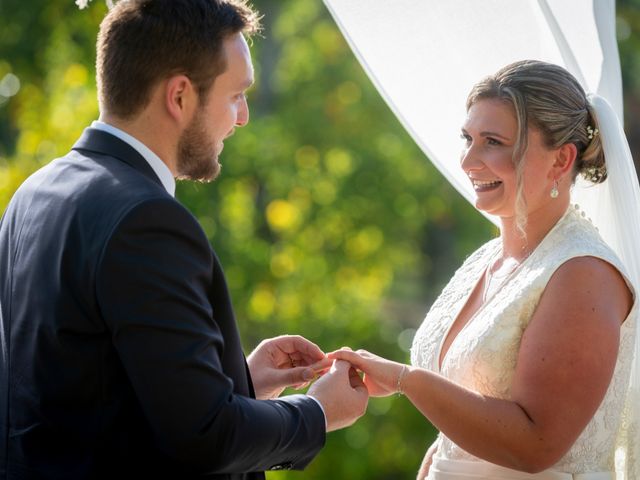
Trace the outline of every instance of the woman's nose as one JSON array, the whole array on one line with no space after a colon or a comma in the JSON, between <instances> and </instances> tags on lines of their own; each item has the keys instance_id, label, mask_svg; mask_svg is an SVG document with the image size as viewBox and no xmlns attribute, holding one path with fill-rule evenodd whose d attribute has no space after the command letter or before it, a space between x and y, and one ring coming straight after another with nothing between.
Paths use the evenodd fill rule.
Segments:
<instances>
[{"instance_id":1,"label":"woman's nose","mask_svg":"<svg viewBox=\"0 0 640 480\"><path fill-rule=\"evenodd\" d=\"M468 172L482 168L482 163L479 159L477 153L476 148L473 143L469 142L464 148L461 153L460 162L461 167L463 171Z\"/></svg>"},{"instance_id":2,"label":"woman's nose","mask_svg":"<svg viewBox=\"0 0 640 480\"><path fill-rule=\"evenodd\" d=\"M471 144L465 145L460 154L460 165L465 172L468 171L470 166L474 163L472 159L473 154Z\"/></svg>"}]
</instances>

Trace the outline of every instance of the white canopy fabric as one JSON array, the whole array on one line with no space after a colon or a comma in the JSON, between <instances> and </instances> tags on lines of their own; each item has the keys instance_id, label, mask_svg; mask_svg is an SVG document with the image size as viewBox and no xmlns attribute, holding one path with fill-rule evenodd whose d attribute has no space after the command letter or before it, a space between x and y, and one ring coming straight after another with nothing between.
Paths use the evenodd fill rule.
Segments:
<instances>
[{"instance_id":1,"label":"white canopy fabric","mask_svg":"<svg viewBox=\"0 0 640 480\"><path fill-rule=\"evenodd\" d=\"M470 201L474 195L470 183L459 167L459 158L461 149L460 128L464 120L466 96L476 82L511 62L524 59L539 59L564 66L581 82L586 91L596 93L607 99L622 120L622 86L615 31L615 0L324 0L327 6L360 62L383 97L407 130L428 157L462 195ZM597 199L593 186L585 196L578 184L573 198L586 212ZM495 224L498 219L489 217Z\"/></svg>"}]
</instances>

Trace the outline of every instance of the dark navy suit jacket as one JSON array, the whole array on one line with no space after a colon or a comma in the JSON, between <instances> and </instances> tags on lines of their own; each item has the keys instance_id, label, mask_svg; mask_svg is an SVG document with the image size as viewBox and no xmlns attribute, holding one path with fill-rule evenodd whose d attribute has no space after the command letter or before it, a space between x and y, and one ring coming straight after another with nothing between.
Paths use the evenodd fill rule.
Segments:
<instances>
[{"instance_id":1,"label":"dark navy suit jacket","mask_svg":"<svg viewBox=\"0 0 640 480\"><path fill-rule=\"evenodd\" d=\"M141 478L187 478L244 479L263 478L262 471L272 468L304 468L322 447L325 437L324 415L314 400L300 394L272 401L255 401L222 269L195 217L165 191L150 166L132 147L106 132L88 128L67 156L55 160L31 176L16 192L0 224L0 479L44 478L120 478L137 475Z\"/></svg>"}]
</instances>

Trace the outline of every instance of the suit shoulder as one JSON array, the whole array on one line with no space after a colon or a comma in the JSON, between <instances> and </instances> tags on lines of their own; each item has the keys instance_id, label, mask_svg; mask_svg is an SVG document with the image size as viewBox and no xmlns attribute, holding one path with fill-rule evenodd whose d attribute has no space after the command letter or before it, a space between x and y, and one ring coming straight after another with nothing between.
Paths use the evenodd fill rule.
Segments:
<instances>
[{"instance_id":1,"label":"suit shoulder","mask_svg":"<svg viewBox=\"0 0 640 480\"><path fill-rule=\"evenodd\" d=\"M118 223L151 224L164 225L171 229L189 226L196 227L198 231L202 231L196 218L187 208L174 198L169 196L141 196L136 198L134 202L129 202L124 210Z\"/></svg>"},{"instance_id":2,"label":"suit shoulder","mask_svg":"<svg viewBox=\"0 0 640 480\"><path fill-rule=\"evenodd\" d=\"M180 212L184 215L191 215L164 188L159 182L121 160L112 156L95 154L88 156L73 150L66 156L51 163L49 175L46 185L66 185L47 196L62 199L70 211L76 211L88 221L95 219L106 225L119 223L130 211L148 208Z\"/></svg>"}]
</instances>

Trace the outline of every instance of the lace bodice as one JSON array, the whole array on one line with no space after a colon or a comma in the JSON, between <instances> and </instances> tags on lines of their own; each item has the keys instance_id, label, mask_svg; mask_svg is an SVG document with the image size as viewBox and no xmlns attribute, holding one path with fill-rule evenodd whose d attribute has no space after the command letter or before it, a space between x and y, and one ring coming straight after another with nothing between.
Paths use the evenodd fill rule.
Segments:
<instances>
[{"instance_id":1,"label":"lace bodice","mask_svg":"<svg viewBox=\"0 0 640 480\"><path fill-rule=\"evenodd\" d=\"M509 400L511 386L521 339L548 281L557 268L571 258L582 256L598 257L612 264L624 274L625 270L613 252L600 238L595 227L572 206L535 250L511 275L500 290L490 297L458 334L443 359L441 370L438 366L442 345L452 323L457 317L492 258L501 251L500 239L490 241L470 256L455 274L433 305L415 336L411 352L413 364L436 372L461 385L486 395ZM630 372L638 303L636 298L631 312L621 328L620 348L612 382L599 409L567 454L553 467L557 470L574 473L614 470L614 454ZM438 455L454 460L478 460L441 434L439 438Z\"/></svg>"}]
</instances>

